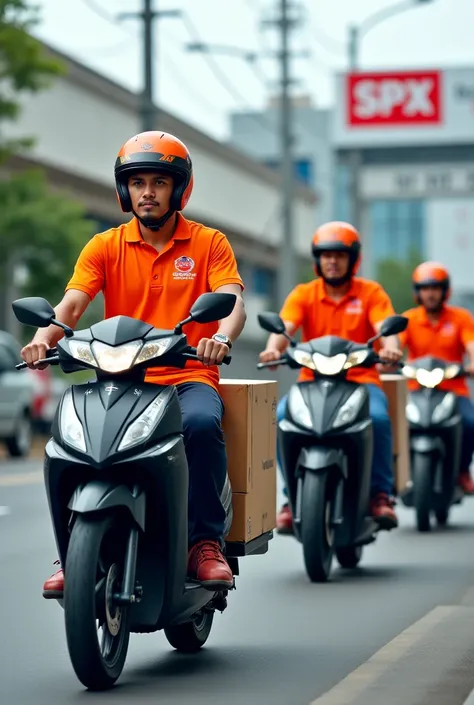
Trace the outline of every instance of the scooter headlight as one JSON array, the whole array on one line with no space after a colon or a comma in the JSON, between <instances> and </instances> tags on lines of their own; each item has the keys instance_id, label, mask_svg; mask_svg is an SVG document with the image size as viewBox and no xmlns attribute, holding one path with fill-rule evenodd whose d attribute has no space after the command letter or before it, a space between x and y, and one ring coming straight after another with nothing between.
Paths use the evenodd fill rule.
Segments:
<instances>
[{"instance_id":1,"label":"scooter headlight","mask_svg":"<svg viewBox=\"0 0 474 705\"><path fill-rule=\"evenodd\" d=\"M299 364L310 369L315 370L316 368L312 356L309 352L302 350L295 349L293 352L294 360Z\"/></svg>"},{"instance_id":2,"label":"scooter headlight","mask_svg":"<svg viewBox=\"0 0 474 705\"><path fill-rule=\"evenodd\" d=\"M412 402L408 402L406 406L406 417L409 422L415 424L419 423L421 417L419 408Z\"/></svg>"},{"instance_id":3,"label":"scooter headlight","mask_svg":"<svg viewBox=\"0 0 474 705\"><path fill-rule=\"evenodd\" d=\"M61 437L64 442L82 452L86 453L86 447L84 431L82 424L76 412L73 400L72 391L68 390L63 398L60 415L60 429Z\"/></svg>"},{"instance_id":4,"label":"scooter headlight","mask_svg":"<svg viewBox=\"0 0 474 705\"><path fill-rule=\"evenodd\" d=\"M369 350L359 350L350 353L344 365L344 369L350 369L350 368L361 364L365 361L369 354Z\"/></svg>"},{"instance_id":5,"label":"scooter headlight","mask_svg":"<svg viewBox=\"0 0 474 705\"><path fill-rule=\"evenodd\" d=\"M119 373L127 370L133 366L164 354L168 348L172 339L168 337L143 344L142 340L135 340L120 346L110 346L96 340L92 344L85 342L74 340L69 341L69 349L71 354L75 359L110 373Z\"/></svg>"},{"instance_id":6,"label":"scooter headlight","mask_svg":"<svg viewBox=\"0 0 474 705\"><path fill-rule=\"evenodd\" d=\"M290 390L288 398L288 409L293 420L300 426L310 429L312 428L312 422L310 412L303 397L302 393L298 385L294 385Z\"/></svg>"},{"instance_id":7,"label":"scooter headlight","mask_svg":"<svg viewBox=\"0 0 474 705\"><path fill-rule=\"evenodd\" d=\"M440 368L436 368L430 371L423 369L418 369L416 372L416 381L422 386L429 388L435 388L443 381L444 377L444 370Z\"/></svg>"},{"instance_id":8,"label":"scooter headlight","mask_svg":"<svg viewBox=\"0 0 474 705\"><path fill-rule=\"evenodd\" d=\"M364 387L358 387L340 408L333 423L333 427L335 428L352 423L356 417L364 401L366 393Z\"/></svg>"},{"instance_id":9,"label":"scooter headlight","mask_svg":"<svg viewBox=\"0 0 474 705\"><path fill-rule=\"evenodd\" d=\"M435 408L432 414L432 423L436 424L440 423L445 420L451 415L453 411L456 398L453 393L447 393L443 399Z\"/></svg>"},{"instance_id":10,"label":"scooter headlight","mask_svg":"<svg viewBox=\"0 0 474 705\"><path fill-rule=\"evenodd\" d=\"M145 409L136 420L129 425L118 447L119 452L139 444L146 440L152 434L162 417L166 406L166 401L164 395L160 394Z\"/></svg>"},{"instance_id":11,"label":"scooter headlight","mask_svg":"<svg viewBox=\"0 0 474 705\"><path fill-rule=\"evenodd\" d=\"M323 375L330 376L339 374L343 369L347 360L347 355L342 353L334 356L328 357L318 353L313 353L313 360L316 370Z\"/></svg>"}]
</instances>

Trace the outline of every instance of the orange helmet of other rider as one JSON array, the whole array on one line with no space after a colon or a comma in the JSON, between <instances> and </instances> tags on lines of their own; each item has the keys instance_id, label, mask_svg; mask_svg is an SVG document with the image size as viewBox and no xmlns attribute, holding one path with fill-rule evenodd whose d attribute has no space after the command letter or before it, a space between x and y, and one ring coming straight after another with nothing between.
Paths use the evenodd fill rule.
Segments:
<instances>
[{"instance_id":1,"label":"orange helmet of other rider","mask_svg":"<svg viewBox=\"0 0 474 705\"><path fill-rule=\"evenodd\" d=\"M443 302L448 301L450 294L450 278L448 270L444 266L437 262L428 261L421 264L414 270L412 277L413 288L416 301L420 304L421 300L419 294L421 288L426 287L440 287L443 292Z\"/></svg>"},{"instance_id":2,"label":"orange helmet of other rider","mask_svg":"<svg viewBox=\"0 0 474 705\"><path fill-rule=\"evenodd\" d=\"M324 224L317 229L312 240L312 253L315 263L315 270L317 274L330 284L334 286L339 286L349 281L352 277L356 275L360 265L361 257L361 245L359 233L351 224L345 222L333 221ZM346 252L349 257L349 263L347 272L344 276L329 280L323 276L320 260L321 254L326 252Z\"/></svg>"}]
</instances>

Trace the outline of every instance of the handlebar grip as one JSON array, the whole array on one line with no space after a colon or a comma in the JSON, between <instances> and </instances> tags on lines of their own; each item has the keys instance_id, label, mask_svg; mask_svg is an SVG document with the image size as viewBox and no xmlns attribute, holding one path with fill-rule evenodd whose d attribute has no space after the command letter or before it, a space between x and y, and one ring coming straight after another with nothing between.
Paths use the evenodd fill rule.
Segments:
<instances>
[{"instance_id":1,"label":"handlebar grip","mask_svg":"<svg viewBox=\"0 0 474 705\"><path fill-rule=\"evenodd\" d=\"M47 349L46 358L38 360L34 366L47 363L52 364L57 364L59 361L59 357L57 354L57 348L52 348L48 350ZM21 370L27 368L28 366L27 362L22 362L15 366L15 370Z\"/></svg>"},{"instance_id":2,"label":"handlebar grip","mask_svg":"<svg viewBox=\"0 0 474 705\"><path fill-rule=\"evenodd\" d=\"M280 358L280 359L267 362L261 362L257 363L257 369L261 369L265 368L278 366L286 363L288 361L287 360Z\"/></svg>"},{"instance_id":3,"label":"handlebar grip","mask_svg":"<svg viewBox=\"0 0 474 705\"><path fill-rule=\"evenodd\" d=\"M188 359L199 361L201 361L201 359L197 356L196 352L196 348L192 347L188 347L186 352L183 353L183 356ZM232 359L232 355L226 355L220 364L224 364L229 365Z\"/></svg>"}]
</instances>

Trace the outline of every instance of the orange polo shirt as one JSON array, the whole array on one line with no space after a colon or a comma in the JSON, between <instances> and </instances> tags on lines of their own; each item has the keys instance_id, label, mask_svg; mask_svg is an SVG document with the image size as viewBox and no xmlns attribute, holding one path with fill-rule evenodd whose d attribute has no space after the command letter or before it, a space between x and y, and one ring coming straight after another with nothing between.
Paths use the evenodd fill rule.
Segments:
<instances>
[{"instance_id":1,"label":"orange polo shirt","mask_svg":"<svg viewBox=\"0 0 474 705\"><path fill-rule=\"evenodd\" d=\"M138 220L134 218L128 223L96 235L84 247L76 264L73 275L66 288L83 291L92 299L102 290L105 300L105 318L122 315L141 320L158 328L172 330L179 321L186 318L193 303L203 293L214 291L225 285L235 284L243 286L232 249L226 237L220 232L189 220L178 214L176 232L160 253L144 241L140 233ZM189 382L203 382L218 389L219 377L219 366L208 367L197 361L187 361L185 369L158 367L147 370L147 381L165 385ZM219 323L201 324L191 322L184 327L190 345L196 346L203 337L209 338L217 332Z\"/></svg>"},{"instance_id":2,"label":"orange polo shirt","mask_svg":"<svg viewBox=\"0 0 474 705\"><path fill-rule=\"evenodd\" d=\"M401 345L407 348L408 354L407 361L430 355L449 362L461 363L464 357L467 343L474 342L474 319L467 309L445 305L437 322L433 324L429 319L423 306L419 306L406 311L403 315L410 319L407 329L400 336ZM438 386L442 390L451 391L461 396L469 396L469 389L465 378L459 378L444 381ZM415 380L409 380L409 389L414 390L419 389L420 385Z\"/></svg>"},{"instance_id":3,"label":"orange polo shirt","mask_svg":"<svg viewBox=\"0 0 474 705\"><path fill-rule=\"evenodd\" d=\"M363 344L371 337L377 334L374 326L395 313L390 298L381 286L375 282L359 278L354 278L349 292L338 303L326 295L324 280L320 278L296 287L288 296L280 313L282 319L295 325L297 329L302 327L302 343L323 336L332 335ZM380 376L375 368L364 369L360 367L348 370L347 379L354 382L375 384L381 386ZM308 381L314 378L312 371L302 367L298 381Z\"/></svg>"}]
</instances>

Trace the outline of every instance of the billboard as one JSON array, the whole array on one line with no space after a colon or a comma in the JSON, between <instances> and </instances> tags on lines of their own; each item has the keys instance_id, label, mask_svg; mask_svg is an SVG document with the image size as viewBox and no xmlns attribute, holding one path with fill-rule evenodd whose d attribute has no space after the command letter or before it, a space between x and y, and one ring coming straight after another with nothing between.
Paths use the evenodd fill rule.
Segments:
<instances>
[{"instance_id":1,"label":"billboard","mask_svg":"<svg viewBox=\"0 0 474 705\"><path fill-rule=\"evenodd\" d=\"M336 113L334 127L334 142L336 147L364 147L381 146L458 144L467 142L474 143L474 67L463 69L409 70L348 73L336 75Z\"/></svg>"}]
</instances>

